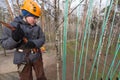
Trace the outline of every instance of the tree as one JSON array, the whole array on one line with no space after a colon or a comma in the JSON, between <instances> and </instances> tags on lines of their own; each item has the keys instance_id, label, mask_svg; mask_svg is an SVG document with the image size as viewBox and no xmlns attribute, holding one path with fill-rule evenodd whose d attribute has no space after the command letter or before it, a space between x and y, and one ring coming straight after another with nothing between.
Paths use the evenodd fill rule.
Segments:
<instances>
[{"instance_id":1,"label":"tree","mask_svg":"<svg viewBox=\"0 0 120 80\"><path fill-rule=\"evenodd\" d=\"M120 5L120 0L118 0L118 5Z\"/></svg>"}]
</instances>

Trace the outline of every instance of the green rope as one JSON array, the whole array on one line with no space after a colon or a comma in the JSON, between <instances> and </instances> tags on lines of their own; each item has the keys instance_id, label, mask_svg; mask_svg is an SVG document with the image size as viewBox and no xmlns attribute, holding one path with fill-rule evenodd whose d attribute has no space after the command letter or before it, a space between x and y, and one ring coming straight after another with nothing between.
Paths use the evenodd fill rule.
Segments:
<instances>
[{"instance_id":1,"label":"green rope","mask_svg":"<svg viewBox=\"0 0 120 80\"><path fill-rule=\"evenodd\" d=\"M113 67L111 70L110 78L111 77L113 72ZM118 2L117 0L116 2ZM117 6L116 5L116 7L117 7Z\"/></svg>"},{"instance_id":2,"label":"green rope","mask_svg":"<svg viewBox=\"0 0 120 80\"><path fill-rule=\"evenodd\" d=\"M120 73L119 71L118 78L120 80Z\"/></svg>"},{"instance_id":3,"label":"green rope","mask_svg":"<svg viewBox=\"0 0 120 80\"><path fill-rule=\"evenodd\" d=\"M91 7L93 3L92 1L94 0L88 0L90 1L89 4L88 10L87 13L88 16L87 17L85 26L84 35L82 42L82 49L81 51L79 60L80 62L78 69L78 71L77 80L80 80L80 71L81 73L80 69L81 71L82 59L83 57L86 39L87 39L87 43L85 59L84 69L83 78L85 78L86 69L87 59L88 48L89 42L90 32L91 32L88 26L90 25L89 22L91 21L88 21L92 18L90 17L91 15L92 9ZM68 0L66 0L65 4L64 19L64 28L63 43L63 56L62 60L63 58L62 73L62 80L66 80L66 61L67 47L66 49L67 41L67 32L68 20L67 16L68 18ZM97 80L98 72L98 67L100 60L100 58L98 56L99 52L101 49L101 47L99 46L101 46L104 33L106 25L108 20L108 16L109 16L113 0L112 1L110 5L109 11L106 17L107 17L106 19L104 15L104 20L102 26L102 33L100 37L100 39L97 50L95 56L94 60L90 74L89 79L90 80L92 75L94 66L96 62L97 56L98 58L98 60L96 73L96 77L95 79ZM77 53L78 41L77 43L78 37L78 26L80 19L79 17L77 22L76 29L76 39L75 48L74 63L74 69L73 76L73 80L75 80L76 63ZM115 16L115 12L114 15L114 16L111 28L110 33L108 40L108 42L106 54L108 54L109 49L111 42L111 38L113 27L114 20ZM112 66L113 68L114 61L117 55L115 55L112 63L109 69L109 71L107 77L109 74L110 71L111 73ZM104 73L106 65L107 57L106 57L103 70L102 77L104 76ZM111 78L113 78L115 73L116 72L118 67L120 63L120 62L119 62L114 71L114 73L113 73ZM116 52L115 53L117 54L119 50L120 46L117 46ZM87 30L88 32L88 38L87 35ZM120 71L119 74L120 76Z\"/></svg>"},{"instance_id":4,"label":"green rope","mask_svg":"<svg viewBox=\"0 0 120 80\"><path fill-rule=\"evenodd\" d=\"M120 33L119 35L118 42L116 47L115 54L110 67L106 77L106 80L108 80L108 77L110 73L112 68L113 68L115 60L119 51L120 47L119 41L120 39Z\"/></svg>"},{"instance_id":5,"label":"green rope","mask_svg":"<svg viewBox=\"0 0 120 80\"><path fill-rule=\"evenodd\" d=\"M101 46L104 33L105 29L108 19L109 13L110 15L111 5L113 4L110 4L110 6L106 19L104 15L104 18L102 26L102 34L101 34L98 46L97 50L93 63L92 68L90 72L90 75L89 80L90 80L93 72L94 66L96 62L96 60L100 50L101 50ZM105 10L105 16L107 11L108 10ZM96 73L96 77L97 79L97 75ZM113 0L112 1L113 3ZM99 62L99 59L98 60ZM97 65L97 67L98 67L98 66ZM98 73L98 70L97 71Z\"/></svg>"},{"instance_id":6,"label":"green rope","mask_svg":"<svg viewBox=\"0 0 120 80\"><path fill-rule=\"evenodd\" d=\"M74 61L74 65L73 76L73 80L75 80L75 77L76 65L77 53L78 49L77 51L78 45L78 35L79 37L78 31L79 29L78 28L80 20L80 11L79 11L78 15L78 19L76 27L76 37L75 46L75 50ZM79 10L80 10L80 6L79 5Z\"/></svg>"},{"instance_id":7,"label":"green rope","mask_svg":"<svg viewBox=\"0 0 120 80\"><path fill-rule=\"evenodd\" d=\"M88 28L88 33L87 44L85 45L87 45L86 49L85 60L84 68L83 79L85 78L86 68L87 61L88 55L88 49L90 36L91 31L90 27L91 23L91 21Z\"/></svg>"},{"instance_id":8,"label":"green rope","mask_svg":"<svg viewBox=\"0 0 120 80\"><path fill-rule=\"evenodd\" d=\"M90 3L88 9L89 7L87 14L88 16L87 17L85 29L83 42L82 43L82 51L80 55L80 62L78 70L78 73L77 80L81 80L79 79L80 77L80 73L82 62L83 55L84 51L84 46L86 39L86 35L89 21L89 17L90 17L92 11L91 10L92 5L93 7L92 3L93 5L93 0L89 0L91 1L88 3Z\"/></svg>"},{"instance_id":9,"label":"green rope","mask_svg":"<svg viewBox=\"0 0 120 80\"><path fill-rule=\"evenodd\" d=\"M110 78L111 77L113 72L113 67L111 70ZM117 6L116 5L116 7L117 7Z\"/></svg>"},{"instance_id":10,"label":"green rope","mask_svg":"<svg viewBox=\"0 0 120 80\"><path fill-rule=\"evenodd\" d=\"M66 80L66 57L67 51L66 47L67 41L67 33L68 19L68 0L65 1L65 5L64 18L64 27L63 40L63 59L62 72L62 80Z\"/></svg>"},{"instance_id":11,"label":"green rope","mask_svg":"<svg viewBox=\"0 0 120 80\"><path fill-rule=\"evenodd\" d=\"M120 59L114 71L111 76L111 80L113 80L113 78L117 70L120 65Z\"/></svg>"},{"instance_id":12,"label":"green rope","mask_svg":"<svg viewBox=\"0 0 120 80\"><path fill-rule=\"evenodd\" d=\"M114 10L114 13L112 21L111 29L110 30L110 34L108 39L108 43L106 53L104 64L102 75L102 79L104 77L104 73L106 65L108 54L111 43L112 32L114 23L115 17L116 12ZM118 3L118 0L117 1Z\"/></svg>"},{"instance_id":13,"label":"green rope","mask_svg":"<svg viewBox=\"0 0 120 80\"><path fill-rule=\"evenodd\" d=\"M113 0L110 2L110 7L109 8L108 14L106 19L106 24L104 26L106 26L110 12L112 8ZM98 62L97 62L96 78L95 78L97 80L97 76L98 76L98 67L99 67L99 62L100 62L100 55L98 56ZM99 52L101 52L102 49L102 47L101 47ZM103 36L105 36L104 34ZM105 33L104 33L105 34Z\"/></svg>"},{"instance_id":14,"label":"green rope","mask_svg":"<svg viewBox=\"0 0 120 80\"><path fill-rule=\"evenodd\" d=\"M85 60L84 67L83 80L84 80L86 71L86 67L88 55L89 42L90 37L91 29L90 30L91 22L92 18L91 20L92 16L91 14L90 18L90 22L88 23L90 23L88 29L88 34L86 47L86 49ZM91 11L92 11L92 10L91 9Z\"/></svg>"}]
</instances>

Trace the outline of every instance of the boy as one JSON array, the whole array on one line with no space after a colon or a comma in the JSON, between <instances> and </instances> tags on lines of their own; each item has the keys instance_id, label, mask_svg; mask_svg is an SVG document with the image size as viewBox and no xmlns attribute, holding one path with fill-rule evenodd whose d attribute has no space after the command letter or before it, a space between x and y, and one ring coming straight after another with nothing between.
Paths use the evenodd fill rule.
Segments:
<instances>
[{"instance_id":1,"label":"boy","mask_svg":"<svg viewBox=\"0 0 120 80\"><path fill-rule=\"evenodd\" d=\"M38 4L35 2L31 0L28 1L26 0L22 6L21 9L22 15L18 16L12 21L10 25L16 28L14 31L12 31L9 29L5 27L4 28L2 36L2 39L0 41L2 45L3 48L8 49L12 49L16 48L15 52L14 53L14 64L17 64L18 68L19 76L20 76L20 80L33 80L32 71L32 67L34 70L36 75L36 79L39 80L47 80L44 74L43 63L42 59L42 55L40 49L45 42L45 36L42 30L36 23L37 20L41 14L41 10ZM27 38L27 42L25 42L24 43L23 38ZM33 51L33 47L35 50L37 51Z\"/></svg>"}]
</instances>

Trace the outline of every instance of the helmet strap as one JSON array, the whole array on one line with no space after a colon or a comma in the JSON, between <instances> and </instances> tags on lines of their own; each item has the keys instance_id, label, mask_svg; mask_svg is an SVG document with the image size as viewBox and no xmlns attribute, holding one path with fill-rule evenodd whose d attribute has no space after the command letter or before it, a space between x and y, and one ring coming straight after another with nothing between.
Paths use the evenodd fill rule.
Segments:
<instances>
[{"instance_id":1,"label":"helmet strap","mask_svg":"<svg viewBox=\"0 0 120 80\"><path fill-rule=\"evenodd\" d=\"M28 22L25 16L24 18L23 16L23 20L30 25L32 26L34 26L29 23Z\"/></svg>"},{"instance_id":2,"label":"helmet strap","mask_svg":"<svg viewBox=\"0 0 120 80\"><path fill-rule=\"evenodd\" d=\"M23 17L23 19L26 23L27 21L26 17Z\"/></svg>"},{"instance_id":3,"label":"helmet strap","mask_svg":"<svg viewBox=\"0 0 120 80\"><path fill-rule=\"evenodd\" d=\"M23 20L27 23L29 24L26 18L27 17L23 17Z\"/></svg>"}]
</instances>

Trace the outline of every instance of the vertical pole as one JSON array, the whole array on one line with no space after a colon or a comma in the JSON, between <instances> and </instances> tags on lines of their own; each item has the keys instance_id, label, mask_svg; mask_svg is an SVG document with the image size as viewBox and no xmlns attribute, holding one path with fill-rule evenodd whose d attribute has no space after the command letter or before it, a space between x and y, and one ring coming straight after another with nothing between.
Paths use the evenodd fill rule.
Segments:
<instances>
[{"instance_id":1,"label":"vertical pole","mask_svg":"<svg viewBox=\"0 0 120 80\"><path fill-rule=\"evenodd\" d=\"M5 0L8 6L8 11L9 11L11 16L11 20L13 20L14 16L10 6L9 3L9 1L7 0ZM6 50L4 48L4 53L6 57Z\"/></svg>"},{"instance_id":2,"label":"vertical pole","mask_svg":"<svg viewBox=\"0 0 120 80\"><path fill-rule=\"evenodd\" d=\"M59 30L58 29L54 32L56 32L55 35L55 44L56 50L56 54L57 64L56 62L57 66L56 64L57 68L57 80L60 80L60 58L61 60L60 55L60 49L59 45L60 47L59 43L60 45L59 40ZM54 9L55 19L54 17L55 27L59 26L58 25L58 13L57 2L59 1L55 0L54 1L54 5L55 11ZM58 4L59 4L59 3L58 2Z\"/></svg>"},{"instance_id":3,"label":"vertical pole","mask_svg":"<svg viewBox=\"0 0 120 80\"><path fill-rule=\"evenodd\" d=\"M20 13L20 9L19 0L16 0L17 5L19 9L19 15Z\"/></svg>"},{"instance_id":4,"label":"vertical pole","mask_svg":"<svg viewBox=\"0 0 120 80\"><path fill-rule=\"evenodd\" d=\"M3 47L4 55L6 56L6 50ZM2 19L2 21L4 21L4 16L3 13L2 13L2 16L1 19ZM2 10L2 12L5 10ZM2 30L2 27L1 27L1 30ZM0 35L1 37L2 35ZM1 33L2 34L2 32ZM3 26L3 25L2 25Z\"/></svg>"},{"instance_id":5,"label":"vertical pole","mask_svg":"<svg viewBox=\"0 0 120 80\"><path fill-rule=\"evenodd\" d=\"M41 23L43 31L44 33L45 29L45 14L42 14L41 19ZM42 3L41 6L42 12L46 12L44 10L44 3Z\"/></svg>"},{"instance_id":6,"label":"vertical pole","mask_svg":"<svg viewBox=\"0 0 120 80\"><path fill-rule=\"evenodd\" d=\"M11 19L12 21L14 17L10 6L8 0L6 0L6 2L8 6L8 12L9 10L11 17Z\"/></svg>"}]
</instances>

